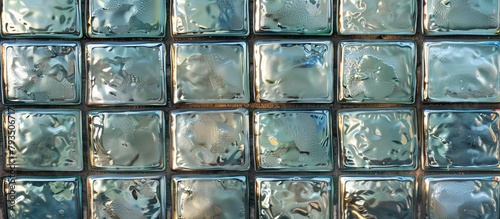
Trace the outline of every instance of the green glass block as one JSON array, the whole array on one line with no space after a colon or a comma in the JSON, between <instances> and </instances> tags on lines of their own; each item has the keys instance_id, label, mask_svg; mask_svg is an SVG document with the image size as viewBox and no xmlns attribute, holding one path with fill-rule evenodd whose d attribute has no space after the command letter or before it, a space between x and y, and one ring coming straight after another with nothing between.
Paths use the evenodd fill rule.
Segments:
<instances>
[{"instance_id":1,"label":"green glass block","mask_svg":"<svg viewBox=\"0 0 500 219\"><path fill-rule=\"evenodd\" d=\"M53 105L75 105L80 103L81 99L81 59L80 44L77 42L49 41L22 41L14 42L7 41L2 44L3 54L3 100L4 104L30 104Z\"/></svg>"},{"instance_id":2,"label":"green glass block","mask_svg":"<svg viewBox=\"0 0 500 219\"><path fill-rule=\"evenodd\" d=\"M257 170L288 171L329 171L333 170L333 160L330 111L326 110L295 110L283 111L257 110L254 115L255 121L254 131L255 133L255 157Z\"/></svg>"},{"instance_id":3,"label":"green glass block","mask_svg":"<svg viewBox=\"0 0 500 219\"><path fill-rule=\"evenodd\" d=\"M496 41L468 41L464 42L444 41L438 42L424 42L424 56L423 63L424 70L423 93L423 100L429 102L500 102L500 83L499 64L500 54L499 50L500 46L500 42Z\"/></svg>"},{"instance_id":4,"label":"green glass block","mask_svg":"<svg viewBox=\"0 0 500 219\"><path fill-rule=\"evenodd\" d=\"M410 108L398 108L394 109L358 109L340 110L338 113L338 125L341 169L348 170L364 171L395 170L413 170L417 168L418 162L417 156L418 144L416 117L416 113L414 109Z\"/></svg>"},{"instance_id":5,"label":"green glass block","mask_svg":"<svg viewBox=\"0 0 500 219\"><path fill-rule=\"evenodd\" d=\"M88 118L89 124L88 131L90 143L89 151L90 159L90 165L92 169L114 171L160 171L165 169L165 131L164 114L162 110L138 111L94 111L88 112Z\"/></svg>"},{"instance_id":6,"label":"green glass block","mask_svg":"<svg viewBox=\"0 0 500 219\"><path fill-rule=\"evenodd\" d=\"M36 38L82 38L82 22L80 6L81 0L3 0L2 13L2 36L6 38L19 38L23 37Z\"/></svg>"},{"instance_id":7,"label":"green glass block","mask_svg":"<svg viewBox=\"0 0 500 219\"><path fill-rule=\"evenodd\" d=\"M173 100L174 103L248 103L250 99L249 84L249 73L247 44L244 42L203 42L199 43L174 43L172 46L172 56L173 70L172 68Z\"/></svg>"},{"instance_id":8,"label":"green glass block","mask_svg":"<svg viewBox=\"0 0 500 219\"><path fill-rule=\"evenodd\" d=\"M254 56L255 72L255 99L258 103L267 101L274 102L322 103L331 103L333 100L333 45L331 41L310 41L298 40L286 41L283 40L279 41L257 41L254 46L255 52Z\"/></svg>"},{"instance_id":9,"label":"green glass block","mask_svg":"<svg viewBox=\"0 0 500 219\"><path fill-rule=\"evenodd\" d=\"M10 109L3 112L4 141L5 165L5 170L16 169L14 170L33 171L80 171L83 169L82 134L81 115L80 110L64 109Z\"/></svg>"},{"instance_id":10,"label":"green glass block","mask_svg":"<svg viewBox=\"0 0 500 219\"><path fill-rule=\"evenodd\" d=\"M359 103L396 103L411 104L414 102L416 81L416 46L414 42L408 41L397 42L393 41L360 41L356 42L348 41L342 41L339 46L339 92L338 97L340 102Z\"/></svg>"},{"instance_id":11,"label":"green glass block","mask_svg":"<svg viewBox=\"0 0 500 219\"><path fill-rule=\"evenodd\" d=\"M159 38L165 36L166 16L166 0L89 0L88 5L88 20L87 33L89 37L96 38L117 38L144 37L149 38L154 37Z\"/></svg>"}]
</instances>

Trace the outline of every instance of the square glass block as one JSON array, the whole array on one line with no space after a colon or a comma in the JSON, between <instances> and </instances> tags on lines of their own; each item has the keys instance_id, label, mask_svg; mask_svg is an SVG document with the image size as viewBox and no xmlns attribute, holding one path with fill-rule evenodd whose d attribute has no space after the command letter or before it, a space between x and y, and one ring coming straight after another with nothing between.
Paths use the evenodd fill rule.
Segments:
<instances>
[{"instance_id":1,"label":"square glass block","mask_svg":"<svg viewBox=\"0 0 500 219\"><path fill-rule=\"evenodd\" d=\"M167 218L166 209L166 180L164 175L89 175L88 181L89 218L95 219L112 218L138 218L158 219Z\"/></svg>"},{"instance_id":2,"label":"square glass block","mask_svg":"<svg viewBox=\"0 0 500 219\"><path fill-rule=\"evenodd\" d=\"M79 0L3 0L2 16L2 36L6 38L17 38L21 37L38 38L81 38L82 34L81 1Z\"/></svg>"},{"instance_id":3,"label":"square glass block","mask_svg":"<svg viewBox=\"0 0 500 219\"><path fill-rule=\"evenodd\" d=\"M88 116L89 125L88 130L90 145L89 149L90 165L92 169L106 170L110 171L114 170L119 171L136 171L140 170L145 171L162 171L165 167L165 132L164 113L160 110L152 110L150 111L89 111Z\"/></svg>"},{"instance_id":4,"label":"square glass block","mask_svg":"<svg viewBox=\"0 0 500 219\"><path fill-rule=\"evenodd\" d=\"M202 176L190 175L174 175L172 178L172 203L173 207L172 218L178 219L203 218L232 219L244 219L249 218L249 194L246 176L229 176L207 175Z\"/></svg>"},{"instance_id":5,"label":"square glass block","mask_svg":"<svg viewBox=\"0 0 500 219\"><path fill-rule=\"evenodd\" d=\"M299 34L308 35L331 35L333 31L333 17L333 10L334 6L332 0L312 0L308 1L300 0L274 1L276 0L255 0L254 30L256 34L276 34L295 35Z\"/></svg>"},{"instance_id":6,"label":"square glass block","mask_svg":"<svg viewBox=\"0 0 500 219\"><path fill-rule=\"evenodd\" d=\"M108 43L91 43L87 44L87 62L88 80L87 101L89 105L135 105L139 106L148 105L166 105L166 72L165 68L166 58L165 44L160 42L143 43L135 42L110 42Z\"/></svg>"},{"instance_id":7,"label":"square glass block","mask_svg":"<svg viewBox=\"0 0 500 219\"><path fill-rule=\"evenodd\" d=\"M226 42L222 43L212 42L204 42L200 43L174 43L172 46L172 55L173 71L172 75L173 93L173 103L248 103L250 99L249 84L249 73L247 44L244 42Z\"/></svg>"},{"instance_id":8,"label":"square glass block","mask_svg":"<svg viewBox=\"0 0 500 219\"><path fill-rule=\"evenodd\" d=\"M499 33L500 29L500 5L498 0L423 0L423 13L422 17L423 21L423 33L427 35L495 35Z\"/></svg>"},{"instance_id":9,"label":"square glass block","mask_svg":"<svg viewBox=\"0 0 500 219\"><path fill-rule=\"evenodd\" d=\"M255 52L254 56L255 72L255 98L257 102L262 102L266 101L273 102L321 103L331 103L333 100L333 45L331 41L298 41L300 40L286 41L257 41L254 46Z\"/></svg>"},{"instance_id":10,"label":"square glass block","mask_svg":"<svg viewBox=\"0 0 500 219\"><path fill-rule=\"evenodd\" d=\"M2 44L3 50L3 91L3 100L4 104L34 104L57 105L64 105L68 104L75 105L81 103L81 52L80 43L76 42L48 41L25 41L11 42L7 41Z\"/></svg>"},{"instance_id":11,"label":"square glass block","mask_svg":"<svg viewBox=\"0 0 500 219\"><path fill-rule=\"evenodd\" d=\"M249 169L250 163L249 122L248 110L244 109L237 109L233 110L198 110L194 111L177 110L171 112L171 128L172 148L171 157L173 170L239 170L244 171Z\"/></svg>"},{"instance_id":12,"label":"square glass block","mask_svg":"<svg viewBox=\"0 0 500 219\"><path fill-rule=\"evenodd\" d=\"M66 109L20 109L18 110L10 109L3 112L4 141L5 161L5 170L13 169L13 166L16 170L43 171L81 171L83 168L83 153L81 115L80 110Z\"/></svg>"},{"instance_id":13,"label":"square glass block","mask_svg":"<svg viewBox=\"0 0 500 219\"><path fill-rule=\"evenodd\" d=\"M417 49L415 43L411 41L403 41L399 42L391 41L361 41L356 42L348 41L342 41L339 46L339 93L338 97L340 102L359 103L393 103L412 104L415 98L416 74L416 61Z\"/></svg>"},{"instance_id":14,"label":"square glass block","mask_svg":"<svg viewBox=\"0 0 500 219\"><path fill-rule=\"evenodd\" d=\"M211 0L207 1L193 0L172 0L172 6L171 10L172 16L171 20L172 34L175 37L212 36L247 36L249 33L248 0Z\"/></svg>"},{"instance_id":15,"label":"square glass block","mask_svg":"<svg viewBox=\"0 0 500 219\"><path fill-rule=\"evenodd\" d=\"M416 183L414 177L398 176L341 176L339 188L340 219L365 218L396 219L410 219L417 218Z\"/></svg>"},{"instance_id":16,"label":"square glass block","mask_svg":"<svg viewBox=\"0 0 500 219\"><path fill-rule=\"evenodd\" d=\"M258 110L254 113L255 123L254 129L255 135L255 157L257 170L288 171L329 171L333 170L333 160L330 111L326 110L304 110L300 111L296 110L284 111Z\"/></svg>"},{"instance_id":17,"label":"square glass block","mask_svg":"<svg viewBox=\"0 0 500 219\"><path fill-rule=\"evenodd\" d=\"M6 177L3 181L3 186L5 197L7 219L64 218L73 218L75 219L82 218L82 186L80 177L74 176L59 177L23 176L17 176L15 177Z\"/></svg>"},{"instance_id":18,"label":"square glass block","mask_svg":"<svg viewBox=\"0 0 500 219\"><path fill-rule=\"evenodd\" d=\"M500 54L499 50L500 46L500 41L476 41L458 42L443 41L439 42L424 42L424 57L423 61L424 69L423 96L423 100L429 102L500 102L500 81L499 64Z\"/></svg>"},{"instance_id":19,"label":"square glass block","mask_svg":"<svg viewBox=\"0 0 500 219\"><path fill-rule=\"evenodd\" d=\"M346 170L368 171L379 170L412 170L417 168L418 162L417 158L418 142L416 118L416 113L414 109L408 108L396 108L394 109L363 109L341 110L338 113L338 124L340 157L340 168Z\"/></svg>"},{"instance_id":20,"label":"square glass block","mask_svg":"<svg viewBox=\"0 0 500 219\"><path fill-rule=\"evenodd\" d=\"M135 37L165 37L166 15L166 0L89 0L88 5L88 20L87 33L89 37L96 38L112 38Z\"/></svg>"},{"instance_id":21,"label":"square glass block","mask_svg":"<svg viewBox=\"0 0 500 219\"><path fill-rule=\"evenodd\" d=\"M424 168L431 170L448 170L452 169L459 170L490 170L494 171L500 169L500 156L499 129L500 123L499 121L500 111L490 110L424 110Z\"/></svg>"},{"instance_id":22,"label":"square glass block","mask_svg":"<svg viewBox=\"0 0 500 219\"><path fill-rule=\"evenodd\" d=\"M256 205L258 218L289 218L300 219L321 218L328 219L333 217L333 187L331 177L291 177L280 176L276 177L256 177Z\"/></svg>"}]
</instances>

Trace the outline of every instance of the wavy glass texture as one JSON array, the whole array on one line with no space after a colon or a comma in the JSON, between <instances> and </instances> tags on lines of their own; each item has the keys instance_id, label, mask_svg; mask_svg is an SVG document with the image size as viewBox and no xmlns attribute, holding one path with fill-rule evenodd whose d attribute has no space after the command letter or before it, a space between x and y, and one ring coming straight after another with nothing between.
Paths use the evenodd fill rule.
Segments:
<instances>
[{"instance_id":1,"label":"wavy glass texture","mask_svg":"<svg viewBox=\"0 0 500 219\"><path fill-rule=\"evenodd\" d=\"M332 179L328 177L256 177L256 205L259 218L291 218L298 219L321 218L330 218L334 215L332 213L333 207L333 197L332 199L333 190Z\"/></svg>"},{"instance_id":2,"label":"wavy glass texture","mask_svg":"<svg viewBox=\"0 0 500 219\"><path fill-rule=\"evenodd\" d=\"M333 99L333 45L331 41L295 41L257 41L254 45L255 51L254 55L255 71L255 100L258 102L287 102L310 103L331 103Z\"/></svg>"},{"instance_id":3,"label":"wavy glass texture","mask_svg":"<svg viewBox=\"0 0 500 219\"><path fill-rule=\"evenodd\" d=\"M423 100L429 102L500 102L500 78L499 69L500 51L499 53L500 42L494 41L459 42L447 41L439 42L424 42L424 65Z\"/></svg>"},{"instance_id":4,"label":"wavy glass texture","mask_svg":"<svg viewBox=\"0 0 500 219\"><path fill-rule=\"evenodd\" d=\"M164 115L163 111L157 110L153 111L89 111L88 115L89 127L88 131L90 143L89 151L91 168L112 171L138 171L136 170L160 171L165 168L165 132Z\"/></svg>"},{"instance_id":5,"label":"wavy glass texture","mask_svg":"<svg viewBox=\"0 0 500 219\"><path fill-rule=\"evenodd\" d=\"M165 64L166 55L164 43L117 42L115 43L91 43L87 44L87 66L88 76L87 105L166 105L166 75Z\"/></svg>"},{"instance_id":6,"label":"wavy glass texture","mask_svg":"<svg viewBox=\"0 0 500 219\"><path fill-rule=\"evenodd\" d=\"M81 114L80 110L62 109L45 110L37 109L17 109L16 112L5 110L3 114L4 138L4 143L5 157L10 159L5 159L6 171L9 164L15 161L15 170L46 171L81 171L83 168L83 151L81 118Z\"/></svg>"},{"instance_id":7,"label":"wavy glass texture","mask_svg":"<svg viewBox=\"0 0 500 219\"><path fill-rule=\"evenodd\" d=\"M238 109L234 110L209 110L187 111L171 111L171 125L172 147L171 151L172 169L177 170L239 170L243 171L248 170L250 165L249 122L248 111L245 109Z\"/></svg>"},{"instance_id":8,"label":"wavy glass texture","mask_svg":"<svg viewBox=\"0 0 500 219\"><path fill-rule=\"evenodd\" d=\"M258 110L254 113L255 123L255 158L257 170L290 171L331 171L333 168L333 160L330 111L326 110L304 111L280 111Z\"/></svg>"},{"instance_id":9,"label":"wavy glass texture","mask_svg":"<svg viewBox=\"0 0 500 219\"><path fill-rule=\"evenodd\" d=\"M247 45L245 42L232 42L222 43L212 42L208 43L205 42L201 43L174 43L172 46L172 61L173 71L172 75L173 93L173 103L246 103L250 102L249 81L248 56Z\"/></svg>"},{"instance_id":10,"label":"wavy glass texture","mask_svg":"<svg viewBox=\"0 0 500 219\"><path fill-rule=\"evenodd\" d=\"M417 51L415 43L411 41L360 41L356 42L348 41L344 41L339 44L339 92L338 97L340 102L359 103L395 103L410 104L414 103L416 86L416 59Z\"/></svg>"}]
</instances>

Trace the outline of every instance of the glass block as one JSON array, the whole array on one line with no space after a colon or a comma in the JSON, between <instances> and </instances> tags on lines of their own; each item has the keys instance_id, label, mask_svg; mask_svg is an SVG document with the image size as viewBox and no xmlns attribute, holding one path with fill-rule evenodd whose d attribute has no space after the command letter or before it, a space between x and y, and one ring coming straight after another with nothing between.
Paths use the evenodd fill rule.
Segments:
<instances>
[{"instance_id":1,"label":"glass block","mask_svg":"<svg viewBox=\"0 0 500 219\"><path fill-rule=\"evenodd\" d=\"M139 170L146 171L162 171L165 167L165 132L164 113L160 110L141 111L89 111L88 116L89 126L88 130L90 143L89 151L90 159L90 166L94 169L125 171L135 171Z\"/></svg>"},{"instance_id":2,"label":"glass block","mask_svg":"<svg viewBox=\"0 0 500 219\"><path fill-rule=\"evenodd\" d=\"M282 41L259 41L254 44L255 52L254 56L255 70L255 98L257 102L262 102L266 101L275 102L321 103L331 103L333 100L333 45L331 41Z\"/></svg>"},{"instance_id":3,"label":"glass block","mask_svg":"<svg viewBox=\"0 0 500 219\"><path fill-rule=\"evenodd\" d=\"M245 176L229 176L207 175L203 176L189 175L182 176L178 175L172 177L172 198L173 214L172 218L207 218L230 219L242 219L249 218L249 203L247 179Z\"/></svg>"},{"instance_id":4,"label":"glass block","mask_svg":"<svg viewBox=\"0 0 500 219\"><path fill-rule=\"evenodd\" d=\"M499 16L500 18L500 6L498 0L487 0L483 1L479 0L423 0L423 33L429 35L495 35L499 33L500 29Z\"/></svg>"},{"instance_id":5,"label":"glass block","mask_svg":"<svg viewBox=\"0 0 500 219\"><path fill-rule=\"evenodd\" d=\"M17 176L15 177L6 177L3 181L3 187L5 194L6 209L7 215L7 219L49 218L82 218L82 202L81 198L82 188L80 177L74 176L59 177L23 176Z\"/></svg>"},{"instance_id":6,"label":"glass block","mask_svg":"<svg viewBox=\"0 0 500 219\"><path fill-rule=\"evenodd\" d=\"M443 41L439 42L424 42L424 70L423 97L424 101L431 102L500 102L500 85L499 64L500 54L499 50L500 46L500 42L496 41L470 41L464 42Z\"/></svg>"},{"instance_id":7,"label":"glass block","mask_svg":"<svg viewBox=\"0 0 500 219\"><path fill-rule=\"evenodd\" d=\"M11 109L3 111L4 142L5 161L5 170L11 169L37 171L80 171L83 169L82 134L81 115L80 110L66 109Z\"/></svg>"},{"instance_id":8,"label":"glass block","mask_svg":"<svg viewBox=\"0 0 500 219\"><path fill-rule=\"evenodd\" d=\"M248 0L213 0L209 1L189 0L172 0L172 16L171 20L172 24L172 35L175 37L180 37L184 36L188 37L199 36L247 36L249 33Z\"/></svg>"},{"instance_id":9,"label":"glass block","mask_svg":"<svg viewBox=\"0 0 500 219\"><path fill-rule=\"evenodd\" d=\"M135 37L165 37L166 15L166 0L89 0L88 5L88 19L87 33L89 37L96 38L112 38Z\"/></svg>"},{"instance_id":10,"label":"glass block","mask_svg":"<svg viewBox=\"0 0 500 219\"><path fill-rule=\"evenodd\" d=\"M279 1L259 0L255 0L255 5L254 30L256 34L278 34L295 35L299 34L310 35L331 35L333 31L332 22L334 4L332 0L316 0L312 1L296 0Z\"/></svg>"},{"instance_id":11,"label":"glass block","mask_svg":"<svg viewBox=\"0 0 500 219\"><path fill-rule=\"evenodd\" d=\"M396 108L394 109L362 109L340 110L338 113L338 125L341 168L345 170L371 171L376 170L412 170L417 168L418 162L417 158L418 142L416 118L415 110L410 108Z\"/></svg>"},{"instance_id":12,"label":"glass block","mask_svg":"<svg viewBox=\"0 0 500 219\"><path fill-rule=\"evenodd\" d=\"M303 110L283 111L257 110L254 115L255 121L255 151L256 166L257 170L288 171L331 171L333 168L333 160L330 111L326 110Z\"/></svg>"},{"instance_id":13,"label":"glass block","mask_svg":"<svg viewBox=\"0 0 500 219\"><path fill-rule=\"evenodd\" d=\"M233 110L198 110L194 111L177 110L171 112L171 125L172 147L171 157L173 170L248 170L250 165L249 122L248 111L245 109L237 109Z\"/></svg>"},{"instance_id":14,"label":"glass block","mask_svg":"<svg viewBox=\"0 0 500 219\"><path fill-rule=\"evenodd\" d=\"M3 0L2 17L2 36L6 38L17 38L21 37L38 38L82 38L82 22L80 6L81 0L48 0L44 1L36 0Z\"/></svg>"},{"instance_id":15,"label":"glass block","mask_svg":"<svg viewBox=\"0 0 500 219\"><path fill-rule=\"evenodd\" d=\"M48 41L25 41L11 42L7 41L2 44L3 50L3 91L3 98L4 104L39 104L52 105L79 104L81 100L81 58L80 45L78 42Z\"/></svg>"},{"instance_id":16,"label":"glass block","mask_svg":"<svg viewBox=\"0 0 500 219\"><path fill-rule=\"evenodd\" d=\"M499 153L500 149L499 136L499 131L500 123L499 121L500 111L490 110L424 110L424 168L432 170L448 170L452 169L463 170L498 170L500 167L500 158Z\"/></svg>"},{"instance_id":17,"label":"glass block","mask_svg":"<svg viewBox=\"0 0 500 219\"><path fill-rule=\"evenodd\" d=\"M342 41L339 46L339 101L353 103L394 103L411 104L414 102L416 81L416 46L414 42L410 41L394 42L396 41L360 41L356 42L348 41Z\"/></svg>"},{"instance_id":18,"label":"glass block","mask_svg":"<svg viewBox=\"0 0 500 219\"><path fill-rule=\"evenodd\" d=\"M319 218L328 219L333 217L333 190L332 179L329 177L291 177L280 176L276 177L256 177L256 197L258 218L292 218L296 219Z\"/></svg>"},{"instance_id":19,"label":"glass block","mask_svg":"<svg viewBox=\"0 0 500 219\"><path fill-rule=\"evenodd\" d=\"M212 42L204 42L200 43L174 43L172 46L172 55L173 71L172 75L173 93L173 103L248 103L250 98L249 89L249 80L248 57L247 44L244 42L226 42L222 43Z\"/></svg>"},{"instance_id":20,"label":"glass block","mask_svg":"<svg viewBox=\"0 0 500 219\"><path fill-rule=\"evenodd\" d=\"M166 71L165 69L166 57L165 45L160 42L148 43L142 42L111 42L107 43L91 43L87 44L87 54L88 88L87 93L89 105L166 105Z\"/></svg>"},{"instance_id":21,"label":"glass block","mask_svg":"<svg viewBox=\"0 0 500 219\"><path fill-rule=\"evenodd\" d=\"M450 176L428 176L424 178L424 200L425 208L424 212L425 218L433 219L448 218L478 218L493 219L500 218L500 210L499 185L500 181L498 176L474 176L452 175Z\"/></svg>"},{"instance_id":22,"label":"glass block","mask_svg":"<svg viewBox=\"0 0 500 219\"><path fill-rule=\"evenodd\" d=\"M88 178L88 197L90 214L89 218L95 219L106 218L147 218L156 219L167 218L166 207L166 183L165 176L161 175L90 175Z\"/></svg>"},{"instance_id":23,"label":"glass block","mask_svg":"<svg viewBox=\"0 0 500 219\"><path fill-rule=\"evenodd\" d=\"M398 176L341 176L339 188L340 210L340 219L363 218L403 219L410 219L417 218L416 183L414 177Z\"/></svg>"}]
</instances>

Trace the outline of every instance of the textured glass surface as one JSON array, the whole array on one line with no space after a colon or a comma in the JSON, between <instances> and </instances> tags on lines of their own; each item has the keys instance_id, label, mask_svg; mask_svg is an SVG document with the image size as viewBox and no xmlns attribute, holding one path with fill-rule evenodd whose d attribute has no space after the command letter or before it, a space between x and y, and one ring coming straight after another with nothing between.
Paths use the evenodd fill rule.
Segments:
<instances>
[{"instance_id":1,"label":"textured glass surface","mask_svg":"<svg viewBox=\"0 0 500 219\"><path fill-rule=\"evenodd\" d=\"M499 112L490 110L424 110L424 131L425 135L424 140L424 150L425 160L424 167L432 170L441 169L446 170L453 169L472 170L476 169L487 170L498 170L500 167L500 158L499 153L500 149L499 136Z\"/></svg>"},{"instance_id":2,"label":"textured glass surface","mask_svg":"<svg viewBox=\"0 0 500 219\"><path fill-rule=\"evenodd\" d=\"M332 0L255 0L255 15L254 26L256 34L286 34L290 35L294 34L317 35L330 35L332 32L332 12L334 7Z\"/></svg>"},{"instance_id":3,"label":"textured glass surface","mask_svg":"<svg viewBox=\"0 0 500 219\"><path fill-rule=\"evenodd\" d=\"M424 42L424 72L423 95L424 101L433 102L500 102L500 83L499 66L500 54L499 52L500 42L496 41L478 41L474 42L470 41L464 42L443 41L439 42Z\"/></svg>"},{"instance_id":4,"label":"textured glass surface","mask_svg":"<svg viewBox=\"0 0 500 219\"><path fill-rule=\"evenodd\" d=\"M254 56L255 72L255 98L257 102L265 101L276 102L324 103L331 103L333 99L333 45L331 41L299 41L259 41L254 44L255 52Z\"/></svg>"},{"instance_id":5,"label":"textured glass surface","mask_svg":"<svg viewBox=\"0 0 500 219\"><path fill-rule=\"evenodd\" d=\"M77 42L64 42L52 41L48 42L38 41L39 42L31 41L24 42L6 42L2 44L3 50L3 75L4 103L9 104L48 104L52 105L69 104L76 104L80 103L81 94L81 63L80 44Z\"/></svg>"},{"instance_id":6,"label":"textured glass surface","mask_svg":"<svg viewBox=\"0 0 500 219\"><path fill-rule=\"evenodd\" d=\"M166 58L165 45L162 43L116 42L118 43L91 43L87 44L87 56L88 86L87 96L89 105L164 105L166 102L166 79L165 60Z\"/></svg>"},{"instance_id":7,"label":"textured glass surface","mask_svg":"<svg viewBox=\"0 0 500 219\"><path fill-rule=\"evenodd\" d=\"M90 175L88 179L88 199L90 210L89 218L96 219L158 219L166 218L166 187L165 176L157 175L129 175L125 176L113 175Z\"/></svg>"},{"instance_id":8,"label":"textured glass surface","mask_svg":"<svg viewBox=\"0 0 500 219\"><path fill-rule=\"evenodd\" d=\"M201 43L175 43L172 47L172 56L173 70L172 77L174 103L186 102L189 103L248 103L250 98L249 87L248 53L247 48L247 44L243 42L229 42L225 43L209 42Z\"/></svg>"},{"instance_id":9,"label":"textured glass surface","mask_svg":"<svg viewBox=\"0 0 500 219\"><path fill-rule=\"evenodd\" d=\"M384 176L380 177L366 176L341 176L339 193L340 199L340 219L370 218L387 219L411 219L416 218L416 185L414 177L410 177Z\"/></svg>"},{"instance_id":10,"label":"textured glass surface","mask_svg":"<svg viewBox=\"0 0 500 219\"><path fill-rule=\"evenodd\" d=\"M417 7L416 0L343 0L339 0L339 6L338 31L341 34L351 35L362 34L394 34L411 35L415 34L417 11Z\"/></svg>"},{"instance_id":11,"label":"textured glass surface","mask_svg":"<svg viewBox=\"0 0 500 219\"><path fill-rule=\"evenodd\" d=\"M360 41L362 42L342 41L339 46L339 101L345 102L388 103L400 103L411 104L414 102L416 81L416 47L414 42L408 41L397 42L391 41Z\"/></svg>"},{"instance_id":12,"label":"textured glass surface","mask_svg":"<svg viewBox=\"0 0 500 219\"><path fill-rule=\"evenodd\" d=\"M417 155L418 143L416 119L416 112L412 109L401 108L399 109L374 109L352 110L340 110L338 119L340 156L342 169L368 170L408 170L417 168Z\"/></svg>"},{"instance_id":13,"label":"textured glass surface","mask_svg":"<svg viewBox=\"0 0 500 219\"><path fill-rule=\"evenodd\" d=\"M332 218L333 202L332 194L333 194L332 178L328 177L256 177L256 197L258 218L287 218L300 219L321 218L325 219Z\"/></svg>"},{"instance_id":14,"label":"textured glass surface","mask_svg":"<svg viewBox=\"0 0 500 219\"><path fill-rule=\"evenodd\" d=\"M15 170L61 171L81 171L83 167L82 137L81 114L79 110L60 110L33 109L29 110L20 109L15 111L10 110L5 110L3 114L4 138L4 142L5 156L11 159L5 159L6 167L9 162L15 161Z\"/></svg>"},{"instance_id":15,"label":"textured glass surface","mask_svg":"<svg viewBox=\"0 0 500 219\"><path fill-rule=\"evenodd\" d=\"M201 36L205 35L238 36L245 36L249 34L248 7L248 0L207 0L203 1L197 0L172 0L172 16L171 20L172 24L172 36Z\"/></svg>"},{"instance_id":16,"label":"textured glass surface","mask_svg":"<svg viewBox=\"0 0 500 219\"><path fill-rule=\"evenodd\" d=\"M243 176L219 176L215 175L195 176L186 175L182 176L172 176L172 187L173 207L172 218L176 219L201 218L234 219L242 219L249 218L248 193L247 179Z\"/></svg>"},{"instance_id":17,"label":"textured glass surface","mask_svg":"<svg viewBox=\"0 0 500 219\"><path fill-rule=\"evenodd\" d=\"M164 116L163 111L156 110L154 111L89 111L88 115L89 127L88 131L90 144L90 164L92 168L110 170L160 170L164 169L165 151L165 133Z\"/></svg>"},{"instance_id":18,"label":"textured glass surface","mask_svg":"<svg viewBox=\"0 0 500 219\"><path fill-rule=\"evenodd\" d=\"M248 170L250 165L249 124L249 119L247 109L237 109L235 110L215 110L181 111L171 111L171 118L172 154L171 152L172 168L175 170L202 170L217 169Z\"/></svg>"},{"instance_id":19,"label":"textured glass surface","mask_svg":"<svg viewBox=\"0 0 500 219\"><path fill-rule=\"evenodd\" d=\"M330 113L328 110L294 111L277 111L257 110L254 115L255 121L255 151L256 167L259 170L290 171L329 171L333 169L333 160L331 140L331 124Z\"/></svg>"}]
</instances>

